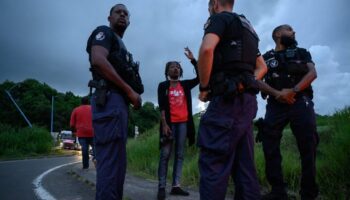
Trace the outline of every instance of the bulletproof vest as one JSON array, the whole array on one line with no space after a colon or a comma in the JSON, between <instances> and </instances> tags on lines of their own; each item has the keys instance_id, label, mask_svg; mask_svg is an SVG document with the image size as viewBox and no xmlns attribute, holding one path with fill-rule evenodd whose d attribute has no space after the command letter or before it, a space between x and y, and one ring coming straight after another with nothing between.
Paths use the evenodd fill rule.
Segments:
<instances>
[{"instance_id":1,"label":"bulletproof vest","mask_svg":"<svg viewBox=\"0 0 350 200\"><path fill-rule=\"evenodd\" d=\"M248 20L242 15L239 15L235 13L229 13L227 12L222 15L228 15L231 21L230 25L226 28L225 32L216 49L214 53L214 59L213 72L228 71L246 72L247 71L253 73L256 64L256 60L258 53L258 45L259 39L255 31Z\"/></svg>"},{"instance_id":2,"label":"bulletproof vest","mask_svg":"<svg viewBox=\"0 0 350 200\"><path fill-rule=\"evenodd\" d=\"M140 94L144 93L144 86L143 86L141 78L139 74L139 62L135 62L131 53L127 51L127 50L124 44L120 38L115 33L115 35L119 41L120 47L119 49L113 52L111 52L108 56L108 61L112 64L114 68L124 81L136 92Z\"/></svg>"},{"instance_id":3,"label":"bulletproof vest","mask_svg":"<svg viewBox=\"0 0 350 200\"><path fill-rule=\"evenodd\" d=\"M141 78L139 74L139 62L134 62L132 54L127 51L126 47L120 37L110 29L111 32L114 36L114 41L111 49L107 58L121 78L136 92L140 94L144 93L144 89ZM98 71L91 67L90 70L92 73L94 80L98 80L105 79L98 72ZM106 80L108 87L113 88L118 90L118 88L114 86L114 84Z\"/></svg>"},{"instance_id":4,"label":"bulletproof vest","mask_svg":"<svg viewBox=\"0 0 350 200\"><path fill-rule=\"evenodd\" d=\"M291 48L288 48L284 51L277 52L273 50L269 51L267 55L266 63L268 67L268 71L265 77L265 81L271 86L276 89L280 90L284 88L292 88L301 81L301 80L308 72L307 62L302 56L302 49L295 47ZM309 95L312 96L312 90L311 86L303 91L311 94Z\"/></svg>"}]
</instances>

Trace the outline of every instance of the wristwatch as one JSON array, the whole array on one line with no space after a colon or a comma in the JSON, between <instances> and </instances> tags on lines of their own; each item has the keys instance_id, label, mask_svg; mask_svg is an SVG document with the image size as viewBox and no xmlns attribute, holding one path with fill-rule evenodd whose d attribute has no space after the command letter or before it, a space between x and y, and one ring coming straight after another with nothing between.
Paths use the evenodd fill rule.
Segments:
<instances>
[{"instance_id":1,"label":"wristwatch","mask_svg":"<svg viewBox=\"0 0 350 200\"><path fill-rule=\"evenodd\" d=\"M293 87L292 91L293 89L293 92L297 93L301 90L296 86L294 87Z\"/></svg>"},{"instance_id":2,"label":"wristwatch","mask_svg":"<svg viewBox=\"0 0 350 200\"><path fill-rule=\"evenodd\" d=\"M202 85L199 85L199 90L200 92L209 91L210 89L209 85L205 86L207 87L202 87Z\"/></svg>"}]
</instances>

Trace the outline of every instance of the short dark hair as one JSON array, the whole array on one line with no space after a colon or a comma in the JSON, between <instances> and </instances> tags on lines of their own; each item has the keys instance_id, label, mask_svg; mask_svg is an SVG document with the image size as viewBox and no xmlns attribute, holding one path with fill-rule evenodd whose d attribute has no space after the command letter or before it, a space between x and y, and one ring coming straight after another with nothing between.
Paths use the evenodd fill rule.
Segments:
<instances>
[{"instance_id":1,"label":"short dark hair","mask_svg":"<svg viewBox=\"0 0 350 200\"><path fill-rule=\"evenodd\" d=\"M85 97L82 97L81 100L81 104L84 105L89 105L89 99L86 95Z\"/></svg>"},{"instance_id":2,"label":"short dark hair","mask_svg":"<svg viewBox=\"0 0 350 200\"><path fill-rule=\"evenodd\" d=\"M286 29L290 27L290 25L286 24L282 24L284 25L280 25L275 28L272 33L272 38L275 42L277 39L277 38L276 34L280 31L284 29Z\"/></svg>"},{"instance_id":3,"label":"short dark hair","mask_svg":"<svg viewBox=\"0 0 350 200\"><path fill-rule=\"evenodd\" d=\"M110 9L110 13L109 16L111 16L115 7L122 5L122 6L127 7L123 4L120 3L115 5Z\"/></svg>"},{"instance_id":4,"label":"short dark hair","mask_svg":"<svg viewBox=\"0 0 350 200\"><path fill-rule=\"evenodd\" d=\"M180 64L180 62L176 61L170 61L166 63L165 72L165 76L167 81L168 79L168 71L171 65L175 63L180 69L180 76L181 78L183 74L183 70Z\"/></svg>"},{"instance_id":5,"label":"short dark hair","mask_svg":"<svg viewBox=\"0 0 350 200\"><path fill-rule=\"evenodd\" d=\"M235 1L236 0L218 0L218 2L222 5L228 5L226 4L231 5L233 6ZM209 3L209 5L212 5L213 4L213 0L210 0Z\"/></svg>"}]
</instances>

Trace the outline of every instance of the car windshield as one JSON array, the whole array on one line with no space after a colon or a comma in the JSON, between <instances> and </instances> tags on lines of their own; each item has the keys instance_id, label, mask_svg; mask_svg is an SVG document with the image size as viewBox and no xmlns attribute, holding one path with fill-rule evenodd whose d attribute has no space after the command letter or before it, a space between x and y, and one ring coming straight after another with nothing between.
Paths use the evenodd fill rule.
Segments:
<instances>
[{"instance_id":1,"label":"car windshield","mask_svg":"<svg viewBox=\"0 0 350 200\"><path fill-rule=\"evenodd\" d=\"M73 139L72 135L70 134L62 134L61 137L61 139Z\"/></svg>"}]
</instances>

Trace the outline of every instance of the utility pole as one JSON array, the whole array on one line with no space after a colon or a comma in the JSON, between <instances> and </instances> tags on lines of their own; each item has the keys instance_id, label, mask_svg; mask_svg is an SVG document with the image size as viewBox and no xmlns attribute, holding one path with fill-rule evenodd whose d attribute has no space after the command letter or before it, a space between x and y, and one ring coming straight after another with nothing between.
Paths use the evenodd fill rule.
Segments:
<instances>
[{"instance_id":1,"label":"utility pole","mask_svg":"<svg viewBox=\"0 0 350 200\"><path fill-rule=\"evenodd\" d=\"M20 108L12 97L12 96L8 90L5 90L6 93L9 97L17 109L25 120L29 126L31 129L32 127L32 125L28 119Z\"/></svg>"},{"instance_id":2,"label":"utility pole","mask_svg":"<svg viewBox=\"0 0 350 200\"><path fill-rule=\"evenodd\" d=\"M54 96L52 96L52 100L51 111L51 133L53 133L53 124L54 110Z\"/></svg>"}]
</instances>

